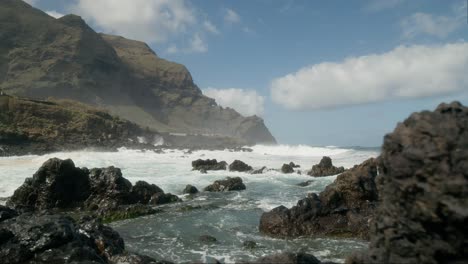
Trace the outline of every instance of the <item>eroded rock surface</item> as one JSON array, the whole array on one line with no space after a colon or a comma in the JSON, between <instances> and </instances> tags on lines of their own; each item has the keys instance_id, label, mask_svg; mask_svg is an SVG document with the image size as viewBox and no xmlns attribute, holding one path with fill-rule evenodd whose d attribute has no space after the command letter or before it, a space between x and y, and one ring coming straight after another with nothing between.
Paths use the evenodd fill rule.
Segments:
<instances>
[{"instance_id":1,"label":"eroded rock surface","mask_svg":"<svg viewBox=\"0 0 468 264\"><path fill-rule=\"evenodd\" d=\"M381 201L370 233L371 241L368 252L348 258L347 263L468 263L468 246L467 242L468 226L468 176L468 108L455 101L450 104L440 104L434 112L425 111L413 114L396 128L393 133L386 135L382 150L382 173L377 180Z\"/></svg>"},{"instance_id":2,"label":"eroded rock surface","mask_svg":"<svg viewBox=\"0 0 468 264\"><path fill-rule=\"evenodd\" d=\"M259 228L261 232L269 235L281 237L295 237L309 235L345 236L367 238L368 236L369 224L373 217L375 208L377 203L378 195L375 185L375 179L378 169L378 161L372 158L342 174L319 195L311 194L306 198L298 201L297 205L289 209L283 206L278 207L262 215Z\"/></svg>"},{"instance_id":3,"label":"eroded rock surface","mask_svg":"<svg viewBox=\"0 0 468 264\"><path fill-rule=\"evenodd\" d=\"M219 162L215 159L205 159L207 160L197 159L199 160L192 161L192 164L193 170L207 171L210 170L226 170L227 164L225 161L221 161Z\"/></svg>"},{"instance_id":4,"label":"eroded rock surface","mask_svg":"<svg viewBox=\"0 0 468 264\"><path fill-rule=\"evenodd\" d=\"M246 187L240 177L227 177L226 179L222 180L218 180L216 181L212 184L206 187L205 187L204 191L214 192L235 191L245 190L247 188Z\"/></svg>"},{"instance_id":5,"label":"eroded rock surface","mask_svg":"<svg viewBox=\"0 0 468 264\"><path fill-rule=\"evenodd\" d=\"M319 177L320 176L329 176L339 174L345 171L344 167L337 167L333 166L332 161L330 157L324 156L319 163L320 164L313 165L312 169L308 172L308 175L313 176Z\"/></svg>"}]
</instances>

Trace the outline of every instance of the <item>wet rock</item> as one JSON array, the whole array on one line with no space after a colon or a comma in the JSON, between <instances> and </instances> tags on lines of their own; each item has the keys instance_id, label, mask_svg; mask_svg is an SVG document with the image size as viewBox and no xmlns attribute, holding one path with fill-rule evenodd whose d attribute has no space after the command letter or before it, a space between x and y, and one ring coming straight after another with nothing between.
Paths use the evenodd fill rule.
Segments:
<instances>
[{"instance_id":1,"label":"wet rock","mask_svg":"<svg viewBox=\"0 0 468 264\"><path fill-rule=\"evenodd\" d=\"M214 237L209 235L202 235L199 237L199 241L205 243L216 243L217 241L218 240Z\"/></svg>"},{"instance_id":2,"label":"wet rock","mask_svg":"<svg viewBox=\"0 0 468 264\"><path fill-rule=\"evenodd\" d=\"M263 257L260 258L250 263L255 264L318 264L322 263L317 258L312 255L304 253L279 253L281 254L276 254Z\"/></svg>"},{"instance_id":3,"label":"wet rock","mask_svg":"<svg viewBox=\"0 0 468 264\"><path fill-rule=\"evenodd\" d=\"M281 172L285 174L289 174L294 172L294 170L292 166L288 164L283 164L281 168Z\"/></svg>"},{"instance_id":4,"label":"wet rock","mask_svg":"<svg viewBox=\"0 0 468 264\"><path fill-rule=\"evenodd\" d=\"M89 196L90 192L90 183L87 170L85 169L76 168L72 160L62 160L54 158L45 162L33 176L32 178L26 178L24 184L16 190L11 198L7 201L7 205L18 208L20 207L34 210L37 209L63 208L71 208L77 206Z\"/></svg>"},{"instance_id":5,"label":"wet rock","mask_svg":"<svg viewBox=\"0 0 468 264\"><path fill-rule=\"evenodd\" d=\"M249 241L251 240L245 241L243 242L243 246L245 249L249 249L251 250L257 248L258 245L257 244L255 241L251 241Z\"/></svg>"},{"instance_id":6,"label":"wet rock","mask_svg":"<svg viewBox=\"0 0 468 264\"><path fill-rule=\"evenodd\" d=\"M377 174L378 163L376 159L370 159L338 176L335 181L331 184L319 195L311 194L306 198L298 201L297 205L289 209L283 206L278 207L262 215L259 228L262 233L279 237L295 237L307 235L311 236L316 235L338 236L368 238L369 223L374 215L374 210L377 204L378 194L375 185L375 178Z\"/></svg>"},{"instance_id":7,"label":"wet rock","mask_svg":"<svg viewBox=\"0 0 468 264\"><path fill-rule=\"evenodd\" d=\"M229 166L229 171L245 172L253 170L253 168L245 163L239 160L234 160Z\"/></svg>"},{"instance_id":8,"label":"wet rock","mask_svg":"<svg viewBox=\"0 0 468 264\"><path fill-rule=\"evenodd\" d=\"M290 166L293 168L300 168L300 165L293 163L295 162L290 162L289 165Z\"/></svg>"},{"instance_id":9,"label":"wet rock","mask_svg":"<svg viewBox=\"0 0 468 264\"><path fill-rule=\"evenodd\" d=\"M137 204L133 204L131 205L118 205L114 207L110 208L101 208L96 211L97 215L102 218L105 223L108 223L120 220L136 218L141 216L150 215L160 212L149 205Z\"/></svg>"},{"instance_id":10,"label":"wet rock","mask_svg":"<svg viewBox=\"0 0 468 264\"><path fill-rule=\"evenodd\" d=\"M147 183L148 182L141 181L137 181L131 190L131 194L133 201L133 202L137 203L148 204L152 196L157 193L164 193L164 191L156 185Z\"/></svg>"},{"instance_id":11,"label":"wet rock","mask_svg":"<svg viewBox=\"0 0 468 264\"><path fill-rule=\"evenodd\" d=\"M337 167L333 166L331 158L324 156L319 163L319 164L313 166L311 170L312 171L309 171L308 175L317 177L320 176L329 176L339 174L345 171L346 170L342 167Z\"/></svg>"},{"instance_id":12,"label":"wet rock","mask_svg":"<svg viewBox=\"0 0 468 264\"><path fill-rule=\"evenodd\" d=\"M206 171L211 170L226 170L227 164L225 161L218 162L216 159L205 159L207 160L197 159L199 160L192 161L192 164L193 170L202 170Z\"/></svg>"},{"instance_id":13,"label":"wet rock","mask_svg":"<svg viewBox=\"0 0 468 264\"><path fill-rule=\"evenodd\" d=\"M2 205L0 205L0 222L2 222L6 220L17 216L18 214L18 212L17 211Z\"/></svg>"},{"instance_id":14,"label":"wet rock","mask_svg":"<svg viewBox=\"0 0 468 264\"><path fill-rule=\"evenodd\" d=\"M261 168L253 171L252 174L263 174L263 173L266 169L268 167L264 166Z\"/></svg>"},{"instance_id":15,"label":"wet rock","mask_svg":"<svg viewBox=\"0 0 468 264\"><path fill-rule=\"evenodd\" d=\"M194 186L190 185L186 185L185 189L183 191L184 194L195 194L199 192L197 188Z\"/></svg>"},{"instance_id":16,"label":"wet rock","mask_svg":"<svg viewBox=\"0 0 468 264\"><path fill-rule=\"evenodd\" d=\"M214 192L235 191L245 190L247 188L246 187L243 183L242 179L239 177L234 177L232 178L230 177L225 178L227 179L215 181L214 183L206 187L205 187L204 191Z\"/></svg>"},{"instance_id":17,"label":"wet rock","mask_svg":"<svg viewBox=\"0 0 468 264\"><path fill-rule=\"evenodd\" d=\"M148 202L152 205L161 205L176 202L181 202L182 200L177 196L170 193L157 193L152 196L150 201Z\"/></svg>"},{"instance_id":18,"label":"wet rock","mask_svg":"<svg viewBox=\"0 0 468 264\"><path fill-rule=\"evenodd\" d=\"M297 184L297 186L304 187L309 186L312 182L313 184L314 180L307 180L309 181L302 182Z\"/></svg>"},{"instance_id":19,"label":"wet rock","mask_svg":"<svg viewBox=\"0 0 468 264\"><path fill-rule=\"evenodd\" d=\"M367 252L350 257L346 262L354 263L468 263L467 241L468 201L468 108L455 101L450 104L440 104L434 112L425 111L413 114L396 128L392 133L385 136L381 157L382 161L382 174L378 176L377 181L381 200L370 233L371 241Z\"/></svg>"},{"instance_id":20,"label":"wet rock","mask_svg":"<svg viewBox=\"0 0 468 264\"><path fill-rule=\"evenodd\" d=\"M174 264L173 262L162 260L156 260L148 256L132 253L126 252L126 253L111 257L110 260L112 263L123 264L127 263L130 264Z\"/></svg>"}]
</instances>

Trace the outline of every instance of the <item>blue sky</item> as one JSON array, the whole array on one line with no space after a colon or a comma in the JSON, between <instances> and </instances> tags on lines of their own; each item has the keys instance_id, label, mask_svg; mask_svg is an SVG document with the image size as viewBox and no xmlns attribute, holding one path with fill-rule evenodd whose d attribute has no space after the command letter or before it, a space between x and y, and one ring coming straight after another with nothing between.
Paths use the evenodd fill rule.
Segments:
<instances>
[{"instance_id":1,"label":"blue sky","mask_svg":"<svg viewBox=\"0 0 468 264\"><path fill-rule=\"evenodd\" d=\"M380 146L385 133L391 132L399 121L403 121L411 112L435 108L439 102L458 100L468 106L468 32L466 0L372 0L350 1L274 0L233 1L203 0L186 1L182 0L69 0L28 0L35 6L55 16L70 13L81 15L96 31L116 34L145 41L162 57L186 65L198 86L224 106L230 106L245 114L257 114L263 117L267 125L280 143L349 146Z\"/></svg>"}]
</instances>

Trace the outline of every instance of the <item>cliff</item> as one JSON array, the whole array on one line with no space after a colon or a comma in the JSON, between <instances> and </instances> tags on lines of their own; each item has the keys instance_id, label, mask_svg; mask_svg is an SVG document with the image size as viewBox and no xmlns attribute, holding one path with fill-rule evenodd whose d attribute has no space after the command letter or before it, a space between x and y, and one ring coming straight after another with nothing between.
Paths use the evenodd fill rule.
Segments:
<instances>
[{"instance_id":1,"label":"cliff","mask_svg":"<svg viewBox=\"0 0 468 264\"><path fill-rule=\"evenodd\" d=\"M5 0L0 2L0 88L9 94L38 99L44 99L50 97L72 99L104 108L113 113L138 124L162 132L171 132L195 134L204 134L233 137L247 144L262 143L275 143L275 139L267 129L262 119L256 116L244 117L232 109L219 107L214 100L203 95L201 91L194 83L188 70L182 65L162 59L144 43L115 36L95 33L79 16L69 15L55 19L19 0Z\"/></svg>"}]
</instances>

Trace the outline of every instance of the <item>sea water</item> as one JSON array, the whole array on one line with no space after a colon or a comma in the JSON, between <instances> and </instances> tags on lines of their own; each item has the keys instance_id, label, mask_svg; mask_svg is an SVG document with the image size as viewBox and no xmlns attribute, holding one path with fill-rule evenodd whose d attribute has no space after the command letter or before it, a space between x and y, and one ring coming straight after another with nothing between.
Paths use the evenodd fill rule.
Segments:
<instances>
[{"instance_id":1,"label":"sea water","mask_svg":"<svg viewBox=\"0 0 468 264\"><path fill-rule=\"evenodd\" d=\"M296 252L301 251L310 253L322 260L342 262L345 256L352 252L367 247L366 241L354 239L315 238L275 239L259 233L258 226L261 214L281 205L288 207L294 206L298 200L313 192L318 193L335 180L336 176L322 177L310 177L305 173L324 156L330 156L335 166L342 166L349 168L379 154L377 149L351 149L332 147L291 146L287 145L269 146L259 145L252 147L252 152L213 151L203 150L190 152L183 150L165 150L163 154L148 151L121 149L117 152L94 152L90 151L62 152L39 156L0 157L0 197L8 197L24 182L24 178L29 177L48 159L53 157L73 159L76 166L89 168L113 166L121 168L123 175L133 183L140 180L155 184L167 192L178 195L184 202L161 206L161 212L153 215L111 223L124 239L128 250L179 263L196 261L209 262L215 259L228 263L239 261L247 261L266 255L285 251ZM299 173L283 174L277 170L267 170L262 174L253 174L224 171L208 171L207 175L191 169L191 161L199 158L223 160L230 163L238 158L257 169L265 166L269 169L280 169L283 163L293 162L300 165ZM194 185L200 190L215 181L227 177L238 176L242 178L247 189L239 192L213 193L202 192L194 196L183 195L182 191L187 184ZM198 240L201 235L210 235L217 239L216 243L208 243ZM257 247L250 249L243 247L244 241L253 241L257 243ZM297 183L312 180L310 186L300 187Z\"/></svg>"}]
</instances>

